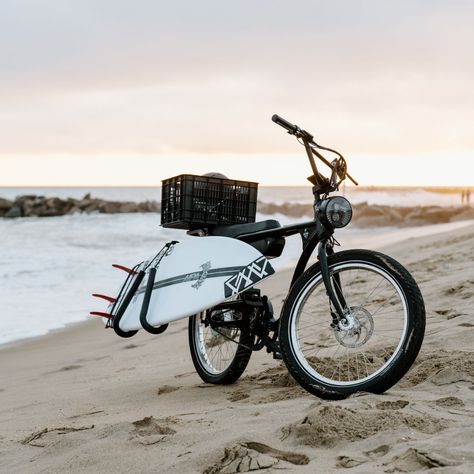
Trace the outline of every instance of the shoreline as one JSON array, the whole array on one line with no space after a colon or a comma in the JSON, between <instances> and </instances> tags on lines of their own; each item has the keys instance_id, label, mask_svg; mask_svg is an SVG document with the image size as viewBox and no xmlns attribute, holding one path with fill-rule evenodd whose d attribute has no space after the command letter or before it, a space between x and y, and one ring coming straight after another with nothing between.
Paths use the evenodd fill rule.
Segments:
<instances>
[{"instance_id":1,"label":"shoreline","mask_svg":"<svg viewBox=\"0 0 474 474\"><path fill-rule=\"evenodd\" d=\"M367 241L365 236L354 236L351 240L355 245L346 245L342 239L342 249L357 248L367 248L379 251L386 249L390 249L393 245L401 245L413 239L440 235L463 229L467 227L474 226L474 220L469 220L450 223L435 224L427 226L408 228L381 228L373 229L381 233L369 236ZM99 317L86 316L87 319L67 323L63 326L50 329L45 333L35 336L30 336L5 342L0 344L0 352L14 346L22 344L26 344L33 341L75 330L83 325L96 325L95 321L102 323ZM297 261L295 261L285 263L270 280L278 278L283 278L286 273L285 279L290 280L291 274ZM382 244L376 244L382 237L387 240ZM368 245L357 245L362 241Z\"/></svg>"},{"instance_id":2,"label":"shoreline","mask_svg":"<svg viewBox=\"0 0 474 474\"><path fill-rule=\"evenodd\" d=\"M348 244L341 238L342 249L357 248L367 248L375 250L382 251L386 248L389 249L398 243L402 244L405 241L409 241L412 239L446 234L458 230L474 225L474 221L471 220L467 221L463 221L439 224L434 224L427 226L408 228L377 228L375 234L371 234L369 229L356 229L362 233L351 237ZM68 331L73 331L77 327L84 324L94 324L94 320L92 316L86 316L87 319L67 323L63 326L50 329L46 333L35 336L27 336L23 338L0 343L0 351L17 344L26 343L40 338L44 338L57 333L62 333ZM282 267L278 269L275 278L284 278L289 281L297 260L290 262L286 262ZM287 273L287 276L283 277L283 273ZM97 316L97 320L102 323ZM383 242L378 244L381 239ZM273 280L272 276L269 280Z\"/></svg>"}]
</instances>

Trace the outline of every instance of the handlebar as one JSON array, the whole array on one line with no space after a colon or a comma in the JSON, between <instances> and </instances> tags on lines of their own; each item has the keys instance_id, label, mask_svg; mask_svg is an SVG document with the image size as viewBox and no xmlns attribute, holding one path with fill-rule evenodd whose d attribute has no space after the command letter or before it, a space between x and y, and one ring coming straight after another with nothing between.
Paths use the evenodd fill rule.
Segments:
<instances>
[{"instance_id":1,"label":"handlebar","mask_svg":"<svg viewBox=\"0 0 474 474\"><path fill-rule=\"evenodd\" d=\"M286 129L289 133L293 134L297 132L299 129L299 127L293 124L276 114L275 113L272 117L272 121L277 124Z\"/></svg>"},{"instance_id":2,"label":"handlebar","mask_svg":"<svg viewBox=\"0 0 474 474\"><path fill-rule=\"evenodd\" d=\"M344 157L337 151L317 144L314 140L311 134L276 114L272 115L272 121L283 128L287 130L289 134L295 135L298 140L301 140L304 145L313 171L313 176L315 181L321 183L326 187L328 183L333 186L333 190L338 188L339 184L347 177L356 185L358 184L347 172L347 166ZM330 181L325 178L318 172L317 167L314 161L313 155L320 159L326 165L331 169L332 175ZM339 157L332 162L330 162L316 150L317 149L324 150L335 154ZM336 180L339 176L339 181Z\"/></svg>"}]
</instances>

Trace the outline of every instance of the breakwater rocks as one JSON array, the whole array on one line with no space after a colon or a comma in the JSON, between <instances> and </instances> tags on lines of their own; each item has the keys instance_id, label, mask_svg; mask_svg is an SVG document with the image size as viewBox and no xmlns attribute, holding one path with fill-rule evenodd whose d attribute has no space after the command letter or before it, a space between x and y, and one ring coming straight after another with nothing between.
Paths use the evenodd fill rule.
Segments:
<instances>
[{"instance_id":1,"label":"breakwater rocks","mask_svg":"<svg viewBox=\"0 0 474 474\"><path fill-rule=\"evenodd\" d=\"M0 198L0 217L12 218L21 217L42 217L59 216L78 213L103 213L107 214L124 213L141 213L160 212L160 203L156 201L134 202L110 201L91 197L88 193L81 199L50 197L31 195L18 196L14 201ZM474 219L474 208L463 206L444 207L438 206L417 206L409 207L378 205L369 205L365 202L353 205L354 212L352 223L353 227L413 226L452 222L461 220ZM310 219L312 215L312 206L307 204L288 203L278 204L258 202L258 211L262 214L270 216L281 214L295 218Z\"/></svg>"},{"instance_id":2,"label":"breakwater rocks","mask_svg":"<svg viewBox=\"0 0 474 474\"><path fill-rule=\"evenodd\" d=\"M157 201L133 202L109 201L92 197L88 194L81 199L75 199L71 198L63 199L56 197L47 197L35 195L26 195L20 196L12 201L0 198L0 217L12 218L21 217L43 217L60 216L68 214L83 213L101 213L112 214L117 213L160 212L160 205Z\"/></svg>"},{"instance_id":3,"label":"breakwater rocks","mask_svg":"<svg viewBox=\"0 0 474 474\"><path fill-rule=\"evenodd\" d=\"M372 227L395 226L399 227L424 225L453 222L463 220L474 219L474 208L466 206L454 206L450 207L434 206L417 206L409 207L378 205L370 205L365 202L353 205L353 213L352 226L361 228ZM258 208L259 212L265 214L282 214L293 217L304 217L311 218L313 211L311 205L292 203L277 204L267 203L259 203Z\"/></svg>"}]
</instances>

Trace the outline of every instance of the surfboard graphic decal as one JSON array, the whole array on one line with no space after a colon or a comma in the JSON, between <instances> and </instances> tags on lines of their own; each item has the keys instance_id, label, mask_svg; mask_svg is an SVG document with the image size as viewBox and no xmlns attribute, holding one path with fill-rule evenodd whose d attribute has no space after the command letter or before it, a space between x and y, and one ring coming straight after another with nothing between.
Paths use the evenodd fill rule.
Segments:
<instances>
[{"instance_id":1,"label":"surfboard graphic decal","mask_svg":"<svg viewBox=\"0 0 474 474\"><path fill-rule=\"evenodd\" d=\"M153 287L153 290L187 282L196 282L191 285L194 289L199 289L205 280L209 278L215 278L235 275L235 272L247 268L242 266L227 267L212 269L209 261L201 265L201 270L199 271L181 275L156 282ZM141 294L145 292L145 286L142 286L137 292L134 297L134 301Z\"/></svg>"},{"instance_id":2,"label":"surfboard graphic decal","mask_svg":"<svg viewBox=\"0 0 474 474\"><path fill-rule=\"evenodd\" d=\"M210 261L209 261L201 265L202 272L199 275L197 280L195 284L190 285L197 290L200 288L204 281L207 277L212 265Z\"/></svg>"},{"instance_id":3,"label":"surfboard graphic decal","mask_svg":"<svg viewBox=\"0 0 474 474\"><path fill-rule=\"evenodd\" d=\"M261 256L234 275L224 283L224 287L225 297L228 298L239 293L265 278L271 275L275 272L269 261L263 256Z\"/></svg>"}]
</instances>

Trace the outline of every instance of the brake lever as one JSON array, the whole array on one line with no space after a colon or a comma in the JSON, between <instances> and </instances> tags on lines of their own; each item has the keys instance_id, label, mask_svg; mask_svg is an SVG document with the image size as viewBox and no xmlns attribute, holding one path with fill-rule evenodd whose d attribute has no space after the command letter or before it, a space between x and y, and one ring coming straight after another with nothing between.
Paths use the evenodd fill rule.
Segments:
<instances>
[{"instance_id":1,"label":"brake lever","mask_svg":"<svg viewBox=\"0 0 474 474\"><path fill-rule=\"evenodd\" d=\"M312 142L314 138L309 132L296 126L298 128L294 131L288 131L287 133L291 135L293 135L299 139L306 140L309 142Z\"/></svg>"}]
</instances>

